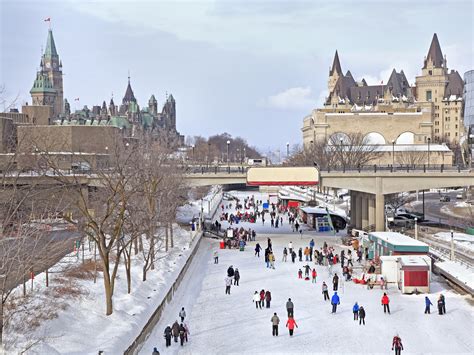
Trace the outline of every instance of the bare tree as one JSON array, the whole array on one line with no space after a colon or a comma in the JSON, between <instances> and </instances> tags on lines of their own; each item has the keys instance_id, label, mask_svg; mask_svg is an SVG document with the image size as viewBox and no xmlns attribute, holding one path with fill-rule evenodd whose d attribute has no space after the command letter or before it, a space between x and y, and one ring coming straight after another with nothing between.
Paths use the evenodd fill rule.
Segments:
<instances>
[{"instance_id":1,"label":"bare tree","mask_svg":"<svg viewBox=\"0 0 474 355\"><path fill-rule=\"evenodd\" d=\"M395 158L397 164L408 166L413 166L426 164L427 160L427 153L424 151L400 151L395 155L396 159Z\"/></svg>"}]
</instances>

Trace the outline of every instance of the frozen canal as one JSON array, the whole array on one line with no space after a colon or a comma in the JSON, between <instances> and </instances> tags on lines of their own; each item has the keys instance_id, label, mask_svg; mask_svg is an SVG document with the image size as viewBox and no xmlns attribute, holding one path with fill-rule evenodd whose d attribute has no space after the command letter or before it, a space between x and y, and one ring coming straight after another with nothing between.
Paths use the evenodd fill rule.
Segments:
<instances>
[{"instance_id":1,"label":"frozen canal","mask_svg":"<svg viewBox=\"0 0 474 355\"><path fill-rule=\"evenodd\" d=\"M324 353L390 353L392 337L398 333L402 339L406 353L429 353L470 354L474 351L472 342L473 326L473 308L467 297L458 295L446 288L444 283L432 282L430 298L434 305L441 291L446 297L447 315L439 316L434 306L430 315L424 315L424 295L402 295L395 286L389 286L391 314L384 314L381 304L382 291L378 288L370 290L363 286L341 281L339 291L341 302L336 314L331 314L331 307L328 301L324 302L321 290L322 280L327 282L332 297L332 280L325 266L315 266L318 274L317 284L297 278L297 272L306 262L282 262L282 250L291 240L296 249L307 246L312 237L319 249L325 240L339 251L341 247L340 238L327 234L305 232L302 237L292 232L284 219L283 228L275 229L259 224L243 224L245 228L257 227L257 241L251 242L243 252L236 250L219 250L219 265L214 264L211 253L218 248L218 241L204 239L190 269L173 301L167 307L164 315L142 350L141 354L151 354L153 347L157 347L161 354L193 354ZM164 328L178 319L178 313L182 306L186 309L190 333L189 342L183 347L173 341L171 347L166 350L163 334ZM258 242L266 248L267 237L271 237L276 258L276 270L267 269L262 254L260 258L254 256L254 244ZM240 286L232 286L231 295L226 295L224 281L227 268L231 265L238 268L241 276ZM254 291L271 290L272 302L270 309L256 310L252 298ZM285 304L290 296L295 306L295 319L298 325L294 335L291 339L285 326L287 318ZM353 321L352 307L356 301L366 309L366 326ZM273 337L270 319L275 311L280 317L280 336ZM333 267L341 277L340 265Z\"/></svg>"}]
</instances>

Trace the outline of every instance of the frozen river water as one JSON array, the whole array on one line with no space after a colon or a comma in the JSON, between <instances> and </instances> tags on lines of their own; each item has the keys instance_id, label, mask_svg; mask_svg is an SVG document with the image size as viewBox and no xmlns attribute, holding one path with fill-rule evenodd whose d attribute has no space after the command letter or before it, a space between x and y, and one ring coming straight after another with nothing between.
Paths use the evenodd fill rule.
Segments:
<instances>
[{"instance_id":1,"label":"frozen river water","mask_svg":"<svg viewBox=\"0 0 474 355\"><path fill-rule=\"evenodd\" d=\"M390 286L387 292L390 298L391 315L384 314L381 304L382 291L378 289L369 290L363 286L341 281L339 291L341 302L336 314L331 314L331 307L328 301L324 302L321 290L322 281L326 281L331 291L331 279L325 266L316 266L318 276L316 284L297 278L297 271L307 262L282 262L282 251L291 239L296 248L307 246L312 237L319 249L325 240L338 251L343 247L338 236L305 231L302 238L291 231L285 219L283 227L276 230L267 226L258 226L257 241L265 248L267 237L271 237L276 258L276 270L267 269L263 257L254 256L254 241L249 244L243 253L237 250L219 250L219 265L213 263L212 254L218 247L218 241L203 239L195 258L173 301L168 305L162 318L142 350L141 354L150 354L155 345L162 354L247 354L270 353L274 354L319 353L390 353L392 337L398 333L402 339L406 353L430 353L469 354L473 352L473 308L466 296L461 296L446 288L445 283L432 282L430 298L434 305L440 292L446 296L447 314L440 317L433 306L431 315L424 315L424 295L402 295L395 286ZM173 342L171 347L166 350L163 335L164 328L177 320L180 308L185 306L190 333L189 342L183 347ZM286 318L285 303L290 296L295 304L295 319L299 327L291 339L285 326ZM272 293L271 309L256 310L252 298L255 290L269 289ZM226 295L224 281L227 268L231 265L238 268L241 275L240 286L232 286L231 295ZM353 322L352 307L356 301L366 309L366 326ZM275 311L281 319L279 337L273 337L270 319ZM258 224L243 224L247 228L252 228ZM333 268L341 276L340 265Z\"/></svg>"}]
</instances>

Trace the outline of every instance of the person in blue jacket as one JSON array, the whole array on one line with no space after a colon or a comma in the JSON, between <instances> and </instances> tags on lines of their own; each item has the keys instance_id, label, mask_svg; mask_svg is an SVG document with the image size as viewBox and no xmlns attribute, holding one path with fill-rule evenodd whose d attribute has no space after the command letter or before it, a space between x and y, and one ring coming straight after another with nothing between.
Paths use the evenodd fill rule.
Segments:
<instances>
[{"instance_id":1,"label":"person in blue jacket","mask_svg":"<svg viewBox=\"0 0 474 355\"><path fill-rule=\"evenodd\" d=\"M353 310L354 320L356 320L357 322L358 318L359 306L357 302L356 302L353 307Z\"/></svg>"},{"instance_id":2,"label":"person in blue jacket","mask_svg":"<svg viewBox=\"0 0 474 355\"><path fill-rule=\"evenodd\" d=\"M334 292L334 294L331 299L332 309L332 313L336 313L337 307L340 303L340 299L337 293L338 292Z\"/></svg>"},{"instance_id":3,"label":"person in blue jacket","mask_svg":"<svg viewBox=\"0 0 474 355\"><path fill-rule=\"evenodd\" d=\"M433 305L429 298L426 295L425 298L425 312L423 313L428 314L426 313L430 314L430 306L432 306Z\"/></svg>"}]
</instances>

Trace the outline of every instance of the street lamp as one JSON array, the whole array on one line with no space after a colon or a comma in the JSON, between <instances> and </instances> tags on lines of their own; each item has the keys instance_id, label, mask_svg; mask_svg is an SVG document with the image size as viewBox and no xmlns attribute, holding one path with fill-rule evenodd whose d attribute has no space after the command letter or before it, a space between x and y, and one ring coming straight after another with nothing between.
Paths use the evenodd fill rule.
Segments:
<instances>
[{"instance_id":1,"label":"street lamp","mask_svg":"<svg viewBox=\"0 0 474 355\"><path fill-rule=\"evenodd\" d=\"M246 163L246 147L242 148L244 149L244 157L243 158Z\"/></svg>"},{"instance_id":2,"label":"street lamp","mask_svg":"<svg viewBox=\"0 0 474 355\"><path fill-rule=\"evenodd\" d=\"M230 140L227 140L227 163L229 171L230 171L230 165L229 156L229 152Z\"/></svg>"},{"instance_id":3,"label":"street lamp","mask_svg":"<svg viewBox=\"0 0 474 355\"><path fill-rule=\"evenodd\" d=\"M207 163L209 169L210 159L210 150L211 144L212 143L208 142L208 150Z\"/></svg>"},{"instance_id":4,"label":"street lamp","mask_svg":"<svg viewBox=\"0 0 474 355\"><path fill-rule=\"evenodd\" d=\"M394 166L395 160L395 154L394 156L395 152L394 148L395 144L395 140L390 141L392 142L392 167Z\"/></svg>"},{"instance_id":5,"label":"street lamp","mask_svg":"<svg viewBox=\"0 0 474 355\"><path fill-rule=\"evenodd\" d=\"M415 233L415 240L418 240L418 226L417 224L418 218L415 217L414 219L415 225L414 223Z\"/></svg>"},{"instance_id":6,"label":"street lamp","mask_svg":"<svg viewBox=\"0 0 474 355\"><path fill-rule=\"evenodd\" d=\"M428 169L430 166L430 146L431 138L429 137L427 138L428 144Z\"/></svg>"},{"instance_id":7,"label":"street lamp","mask_svg":"<svg viewBox=\"0 0 474 355\"><path fill-rule=\"evenodd\" d=\"M289 147L290 143L288 142L286 143L287 151L287 161L289 158Z\"/></svg>"},{"instance_id":8,"label":"street lamp","mask_svg":"<svg viewBox=\"0 0 474 355\"><path fill-rule=\"evenodd\" d=\"M451 228L450 232L451 234L451 245L450 256L450 260L454 260L454 232Z\"/></svg>"},{"instance_id":9,"label":"street lamp","mask_svg":"<svg viewBox=\"0 0 474 355\"><path fill-rule=\"evenodd\" d=\"M192 147L192 159L194 163L195 155L195 145L194 144L190 147Z\"/></svg>"}]
</instances>

